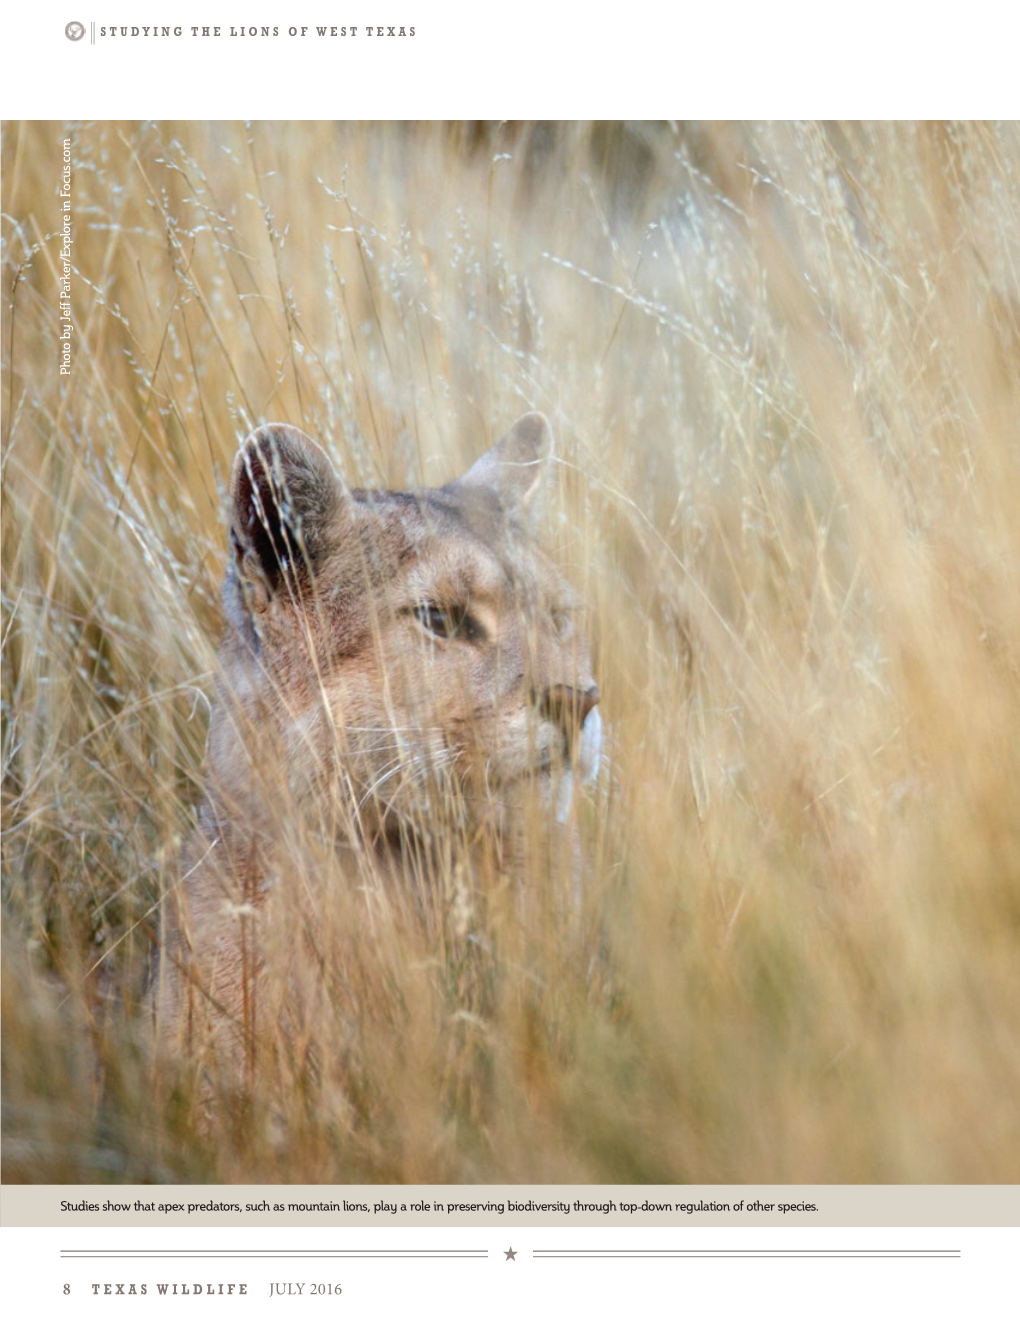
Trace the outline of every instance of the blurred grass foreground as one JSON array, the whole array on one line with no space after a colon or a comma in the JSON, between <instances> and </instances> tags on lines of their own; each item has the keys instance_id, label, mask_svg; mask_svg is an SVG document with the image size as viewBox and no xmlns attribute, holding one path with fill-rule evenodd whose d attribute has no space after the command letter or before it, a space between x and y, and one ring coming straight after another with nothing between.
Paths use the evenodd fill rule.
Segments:
<instances>
[{"instance_id":1,"label":"blurred grass foreground","mask_svg":"<svg viewBox=\"0 0 1020 1320\"><path fill-rule=\"evenodd\" d=\"M1017 1182L1020 1167L1020 127L817 126L6 123L3 130L3 1177L10 1182ZM611 753L582 820L588 860L578 928L547 905L507 938L515 910L493 905L466 941L457 902L427 931L387 927L352 893L338 892L318 934L328 947L314 1012L245 1094L210 1082L201 1060L155 1052L143 988L159 919L200 801L226 550L225 484L239 440L264 419L290 421L320 438L351 485L441 485L530 407L553 419L558 459L545 528L561 566L588 601ZM70 286L60 286L64 182L72 219ZM68 374L60 374L62 325L71 323Z\"/></svg>"}]
</instances>

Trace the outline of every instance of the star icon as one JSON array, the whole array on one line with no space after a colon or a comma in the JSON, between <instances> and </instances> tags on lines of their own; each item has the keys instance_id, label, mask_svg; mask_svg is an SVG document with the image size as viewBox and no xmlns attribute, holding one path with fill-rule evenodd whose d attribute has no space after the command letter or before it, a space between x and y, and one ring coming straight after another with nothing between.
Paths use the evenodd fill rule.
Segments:
<instances>
[{"instance_id":1,"label":"star icon","mask_svg":"<svg viewBox=\"0 0 1020 1320\"><path fill-rule=\"evenodd\" d=\"M517 1253L511 1248L505 1252L505 1260L515 1260Z\"/></svg>"}]
</instances>

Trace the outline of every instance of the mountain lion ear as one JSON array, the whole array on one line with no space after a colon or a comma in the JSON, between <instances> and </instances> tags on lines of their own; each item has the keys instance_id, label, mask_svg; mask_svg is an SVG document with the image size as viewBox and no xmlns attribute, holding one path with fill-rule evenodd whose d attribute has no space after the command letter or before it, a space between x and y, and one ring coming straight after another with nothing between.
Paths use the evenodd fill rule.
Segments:
<instances>
[{"instance_id":1,"label":"mountain lion ear","mask_svg":"<svg viewBox=\"0 0 1020 1320\"><path fill-rule=\"evenodd\" d=\"M347 492L322 448L297 427L277 423L261 426L247 438L234 460L230 487L230 538L237 570L243 582L263 601L278 588L285 577L298 589L308 580L336 528L336 516Z\"/></svg>"},{"instance_id":2,"label":"mountain lion ear","mask_svg":"<svg viewBox=\"0 0 1020 1320\"><path fill-rule=\"evenodd\" d=\"M547 418L539 412L530 412L519 418L501 440L480 457L457 484L462 487L485 488L495 493L504 509L511 511L526 508L546 480L552 453L552 430Z\"/></svg>"}]
</instances>

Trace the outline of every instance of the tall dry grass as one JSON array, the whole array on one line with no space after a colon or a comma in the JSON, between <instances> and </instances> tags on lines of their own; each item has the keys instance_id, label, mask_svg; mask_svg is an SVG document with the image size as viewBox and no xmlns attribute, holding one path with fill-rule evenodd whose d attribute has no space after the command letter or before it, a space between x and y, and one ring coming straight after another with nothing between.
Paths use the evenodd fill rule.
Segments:
<instances>
[{"instance_id":1,"label":"tall dry grass","mask_svg":"<svg viewBox=\"0 0 1020 1320\"><path fill-rule=\"evenodd\" d=\"M3 141L3 1177L10 1181L1017 1181L1020 1155L1020 129L981 126L295 125L7 124ZM518 413L536 406L554 418L560 466L547 530L565 570L589 597L612 758L583 821L590 860L578 930L535 884L524 909L497 901L466 917L454 883L438 925L390 924L342 886L315 897L317 960L301 971L300 1012L245 1098L201 1083L202 1059L155 1055L142 991L158 921L199 803L225 552L224 483L239 438L262 419L290 420L321 438L353 485L438 484L460 471ZM72 138L74 242L72 376L58 375L58 193L63 137Z\"/></svg>"}]
</instances>

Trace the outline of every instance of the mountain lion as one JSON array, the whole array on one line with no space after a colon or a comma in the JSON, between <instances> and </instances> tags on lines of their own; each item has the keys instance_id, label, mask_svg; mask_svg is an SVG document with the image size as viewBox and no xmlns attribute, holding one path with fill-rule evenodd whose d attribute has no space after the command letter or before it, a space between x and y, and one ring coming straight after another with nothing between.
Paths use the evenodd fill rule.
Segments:
<instances>
[{"instance_id":1,"label":"mountain lion","mask_svg":"<svg viewBox=\"0 0 1020 1320\"><path fill-rule=\"evenodd\" d=\"M566 822L575 778L593 778L602 740L599 699L575 595L527 534L528 511L548 465L551 429L543 415L527 414L461 478L437 489L402 492L349 489L315 441L291 425L262 425L244 444L233 463L229 507L230 555L224 594L227 623L211 725L207 792L180 886L179 916L169 919L156 999L163 1030L192 1033L201 1021L238 1046L252 1037L260 966L259 930L277 903L287 903L297 832L323 840L355 883L373 875L413 906L427 907L434 871L485 854L502 874L512 872L531 821Z\"/></svg>"}]
</instances>

